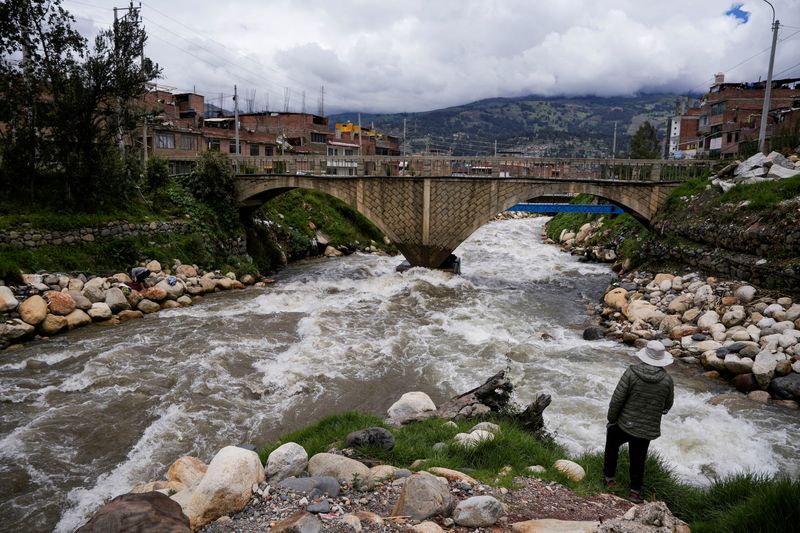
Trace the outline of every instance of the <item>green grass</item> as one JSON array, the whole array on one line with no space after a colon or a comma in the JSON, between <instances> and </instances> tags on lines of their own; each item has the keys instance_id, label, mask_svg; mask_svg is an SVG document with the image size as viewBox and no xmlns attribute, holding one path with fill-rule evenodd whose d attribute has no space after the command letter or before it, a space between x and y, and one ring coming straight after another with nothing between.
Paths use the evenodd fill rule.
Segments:
<instances>
[{"instance_id":1,"label":"green grass","mask_svg":"<svg viewBox=\"0 0 800 533\"><path fill-rule=\"evenodd\" d=\"M157 216L142 203L128 203L122 208L114 208L95 213L77 212L56 212L55 210L31 209L28 203L21 203L17 204L5 202L0 205L0 230L15 230L28 229L59 231L65 231L87 227L94 227L104 225L110 222L126 220L131 223L156 220Z\"/></svg>"},{"instance_id":2,"label":"green grass","mask_svg":"<svg viewBox=\"0 0 800 533\"><path fill-rule=\"evenodd\" d=\"M563 230L577 231L583 224L596 220L603 215L584 213L559 213L552 218L547 224L546 229L546 233L549 238L557 242ZM594 196L587 194L579 194L569 203L574 204L585 204L592 203Z\"/></svg>"},{"instance_id":3,"label":"green grass","mask_svg":"<svg viewBox=\"0 0 800 533\"><path fill-rule=\"evenodd\" d=\"M286 442L295 442L304 447L310 456L336 448L341 449L347 433L369 427L383 427L392 431L397 443L391 451L362 447L358 452L400 468L408 468L417 459L426 459L425 467L440 466L462 471L490 485L511 487L513 476L527 475L526 466L538 464L547 467L547 472L537 477L558 482L573 489L577 494L587 496L604 490L601 482L603 458L601 453L584 454L572 459L586 470L586 478L577 484L551 468L555 460L568 457L562 448L551 441L542 441L523 431L515 424L504 419L492 420L501 426L501 432L493 441L485 442L471 450L452 444L452 438L456 433L468 431L476 421L457 421L458 428L447 427L442 419L431 419L399 428L389 428L378 416L349 412L327 417L303 429L294 432L266 446L260 454L263 463L274 449ZM800 518L798 500L800 481L787 478L743 474L715 480L707 487L692 486L681 482L662 458L652 452L647 459L645 475L645 498L663 500L674 514L687 521L695 533L739 533L762 532L788 533L796 530L796 523ZM624 497L627 493L629 464L627 450L620 452L615 493ZM435 452L432 448L436 442L448 443L446 450ZM497 475L505 466L511 466L511 472L502 478Z\"/></svg>"},{"instance_id":4,"label":"green grass","mask_svg":"<svg viewBox=\"0 0 800 533\"><path fill-rule=\"evenodd\" d=\"M771 207L785 200L800 196L800 174L793 177L779 180L748 184L737 185L715 199L714 204L719 205L726 203L734 203L738 204L745 201L749 202L747 209L763 209Z\"/></svg>"},{"instance_id":5,"label":"green grass","mask_svg":"<svg viewBox=\"0 0 800 533\"><path fill-rule=\"evenodd\" d=\"M332 245L346 245L358 242L363 245L369 244L370 240L374 240L379 247L384 247L382 232L365 217L337 198L317 191L297 189L285 193L266 203L259 211L258 217L267 219L295 228L309 239L316 234L309 226L309 221L328 236Z\"/></svg>"}]
</instances>

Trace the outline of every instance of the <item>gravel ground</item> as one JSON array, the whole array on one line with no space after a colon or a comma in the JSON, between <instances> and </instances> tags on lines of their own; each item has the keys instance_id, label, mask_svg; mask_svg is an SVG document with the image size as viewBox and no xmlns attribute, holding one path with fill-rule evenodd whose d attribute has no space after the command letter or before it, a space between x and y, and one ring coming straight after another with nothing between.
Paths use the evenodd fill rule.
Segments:
<instances>
[{"instance_id":1,"label":"gravel ground","mask_svg":"<svg viewBox=\"0 0 800 533\"><path fill-rule=\"evenodd\" d=\"M391 518L391 511L400 494L403 478L392 482L379 483L371 491L359 492L345 486L336 498L310 498L304 494L263 484L243 510L229 517L223 517L201 529L201 533L251 533L268 531L271 525L305 509L314 512L322 522L322 530L332 532L353 532L352 528L341 520L342 515L361 512L373 513L361 518L362 532L377 532L404 531L415 523L401 517ZM578 496L569 489L561 485L532 478L516 478L513 489L496 488L483 485L472 486L458 481L449 483L456 501L479 495L493 495L506 506L507 512L492 528L467 528L454 525L451 519L438 517L431 519L448 532L504 532L511 531L510 524L526 520L548 518L567 520L591 520L606 521L623 515L634 504L610 494L599 494L586 498Z\"/></svg>"}]
</instances>

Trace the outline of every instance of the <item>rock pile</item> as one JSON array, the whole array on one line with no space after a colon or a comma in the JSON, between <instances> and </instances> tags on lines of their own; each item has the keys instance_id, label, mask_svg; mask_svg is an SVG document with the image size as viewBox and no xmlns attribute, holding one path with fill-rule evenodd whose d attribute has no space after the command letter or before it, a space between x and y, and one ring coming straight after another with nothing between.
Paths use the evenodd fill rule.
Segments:
<instances>
[{"instance_id":1,"label":"rock pile","mask_svg":"<svg viewBox=\"0 0 800 533\"><path fill-rule=\"evenodd\" d=\"M527 531L514 528L517 517L524 517L521 523L536 515L522 515L528 506L520 503L507 488L494 489L459 471L438 467L427 467L422 460L412 466L417 472L382 464L369 466L353 457L359 457L358 447L368 445L392 449L395 438L388 429L373 427L351 433L344 440L351 448L309 455L303 447L293 442L285 443L270 453L263 468L256 453L248 449L231 446L221 449L208 465L196 457L183 456L170 466L165 479L142 484L100 508L79 531L83 533L99 531L102 524L112 523L116 519L133 524L131 509L136 509L143 522L137 531L202 531L206 533L245 532L392 531L443 532L445 527L456 532L484 528ZM576 515L575 501L552 502L552 494L559 493L558 499L564 500L567 489L557 484L538 481L532 477L547 470L540 464L529 467L530 478L514 478L524 498L542 499L550 509L563 508ZM452 421L440 420L452 435L446 442L437 443L434 448L466 447L478 448L500 434L500 426L486 422L476 424L466 433L458 433L458 426ZM631 504L611 495L594 496L608 504L591 503L583 515L610 519L622 515ZM583 468L571 461L560 460L551 467L578 481L584 476ZM426 417L433 402L421 391L410 396L420 401L418 412ZM508 475L512 468L508 465L497 476ZM475 435L475 439L465 440L462 435ZM176 513L173 503L179 504L181 513ZM413 409L406 404L404 408L409 415ZM390 408L388 416L398 411ZM605 510L598 515L598 506Z\"/></svg>"},{"instance_id":2,"label":"rock pile","mask_svg":"<svg viewBox=\"0 0 800 533\"><path fill-rule=\"evenodd\" d=\"M761 293L750 285L702 277L695 273L678 276L661 272L654 276L644 272L632 272L609 288L596 310L604 320L608 336L640 348L653 339L661 340L673 356L684 362L701 366L709 377L721 377L729 380L740 391L757 401L775 403L796 409L800 400L800 304L787 297L776 297Z\"/></svg>"},{"instance_id":3,"label":"rock pile","mask_svg":"<svg viewBox=\"0 0 800 533\"><path fill-rule=\"evenodd\" d=\"M0 349L38 336L45 337L93 323L112 325L164 309L188 306L205 294L223 290L240 289L255 283L255 279L247 274L239 281L232 272L222 275L217 272L202 273L196 266L181 264L177 261L171 270L164 270L158 261L150 261L145 266L150 272L146 289L134 290L129 286L132 280L126 273L118 273L108 277L79 275L73 276L61 273L23 274L24 284L15 286L0 285L0 314L8 318L0 324Z\"/></svg>"},{"instance_id":4,"label":"rock pile","mask_svg":"<svg viewBox=\"0 0 800 533\"><path fill-rule=\"evenodd\" d=\"M788 158L777 152L773 151L767 156L759 152L745 161L737 161L727 166L711 179L712 184L720 187L726 192L734 186L741 183L748 184L787 178L800 174L800 156L792 155Z\"/></svg>"}]
</instances>

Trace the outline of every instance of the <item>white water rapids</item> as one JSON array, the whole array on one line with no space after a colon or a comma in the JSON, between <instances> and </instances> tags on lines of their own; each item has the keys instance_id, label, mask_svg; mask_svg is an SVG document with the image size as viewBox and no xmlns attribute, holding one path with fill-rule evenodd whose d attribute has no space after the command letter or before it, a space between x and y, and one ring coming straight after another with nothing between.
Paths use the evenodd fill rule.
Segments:
<instances>
[{"instance_id":1,"label":"white water rapids","mask_svg":"<svg viewBox=\"0 0 800 533\"><path fill-rule=\"evenodd\" d=\"M524 405L541 392L552 394L553 402L545 413L547 425L571 453L602 449L607 402L634 350L608 341L585 342L580 335L589 322L585 307L597 301L612 275L607 266L583 263L539 239L544 218L491 222L478 231L455 252L462 258L463 276L416 268L400 275L393 269L403 258L362 255L300 263L283 270L274 286L209 296L192 307L166 311L108 329L98 325L0 354L0 531L73 531L99 504L137 484L162 477L171 461L188 453L208 461L221 446L248 442L260 445L326 415L345 410L360 410L381 415L404 391L423 390L437 402L481 384L490 375L506 367L516 386L515 401ZM746 471L796 473L800 452L789 436L800 434L799 414L734 397L714 406L708 400L728 390L677 364L668 368L676 381L676 405L663 421L662 436L650 447L670 461L681 478L705 484L709 475Z\"/></svg>"}]
</instances>

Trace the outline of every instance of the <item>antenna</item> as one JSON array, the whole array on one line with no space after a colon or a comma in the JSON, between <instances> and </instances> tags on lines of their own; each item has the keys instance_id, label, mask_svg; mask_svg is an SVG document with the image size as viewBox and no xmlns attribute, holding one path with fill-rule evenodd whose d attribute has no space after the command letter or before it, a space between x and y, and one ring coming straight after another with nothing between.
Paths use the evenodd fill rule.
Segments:
<instances>
[{"instance_id":1,"label":"antenna","mask_svg":"<svg viewBox=\"0 0 800 533\"><path fill-rule=\"evenodd\" d=\"M306 95L305 90L302 91L302 96L301 113L304 114L306 113L306 99L305 101Z\"/></svg>"},{"instance_id":2,"label":"antenna","mask_svg":"<svg viewBox=\"0 0 800 533\"><path fill-rule=\"evenodd\" d=\"M320 116L324 116L324 91L325 93L324 85L320 86L320 94L318 104L318 115Z\"/></svg>"}]
</instances>

